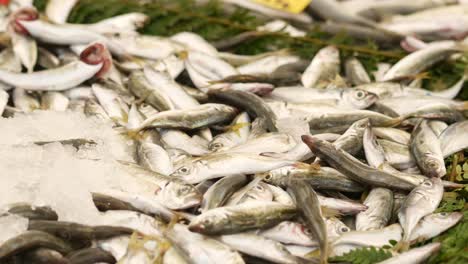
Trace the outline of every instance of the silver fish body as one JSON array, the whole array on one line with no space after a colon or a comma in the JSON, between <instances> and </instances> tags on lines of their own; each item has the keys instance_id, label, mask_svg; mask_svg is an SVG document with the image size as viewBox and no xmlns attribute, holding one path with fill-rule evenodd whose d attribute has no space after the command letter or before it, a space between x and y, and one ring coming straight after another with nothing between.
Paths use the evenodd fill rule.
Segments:
<instances>
[{"instance_id":1,"label":"silver fish body","mask_svg":"<svg viewBox=\"0 0 468 264\"><path fill-rule=\"evenodd\" d=\"M365 211L358 213L356 217L356 231L364 231L380 229L386 226L388 223L392 214L393 204L393 194L391 190L383 188L375 188L370 191L363 204L368 207Z\"/></svg>"}]
</instances>

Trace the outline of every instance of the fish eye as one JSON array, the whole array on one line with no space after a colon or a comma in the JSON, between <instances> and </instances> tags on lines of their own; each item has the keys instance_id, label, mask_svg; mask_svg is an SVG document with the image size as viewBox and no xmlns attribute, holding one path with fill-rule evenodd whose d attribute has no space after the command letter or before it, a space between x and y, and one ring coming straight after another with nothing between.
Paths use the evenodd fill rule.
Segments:
<instances>
[{"instance_id":1,"label":"fish eye","mask_svg":"<svg viewBox=\"0 0 468 264\"><path fill-rule=\"evenodd\" d=\"M268 181L272 179L272 175L270 174L268 174L263 178Z\"/></svg>"},{"instance_id":2,"label":"fish eye","mask_svg":"<svg viewBox=\"0 0 468 264\"><path fill-rule=\"evenodd\" d=\"M342 227L341 226L340 231L344 233L344 232L348 232L351 230L347 227Z\"/></svg>"},{"instance_id":3,"label":"fish eye","mask_svg":"<svg viewBox=\"0 0 468 264\"><path fill-rule=\"evenodd\" d=\"M364 98L365 94L363 91L358 91L355 93L357 98L360 99Z\"/></svg>"},{"instance_id":4,"label":"fish eye","mask_svg":"<svg viewBox=\"0 0 468 264\"><path fill-rule=\"evenodd\" d=\"M433 184L429 181L425 181L423 184L424 186L431 187L432 185Z\"/></svg>"},{"instance_id":5,"label":"fish eye","mask_svg":"<svg viewBox=\"0 0 468 264\"><path fill-rule=\"evenodd\" d=\"M309 229L305 228L304 229L304 234L309 235L311 235L311 233Z\"/></svg>"},{"instance_id":6,"label":"fish eye","mask_svg":"<svg viewBox=\"0 0 468 264\"><path fill-rule=\"evenodd\" d=\"M188 174L190 170L189 169L188 167L184 166L180 168L176 171L180 174L184 174L182 175Z\"/></svg>"},{"instance_id":7,"label":"fish eye","mask_svg":"<svg viewBox=\"0 0 468 264\"><path fill-rule=\"evenodd\" d=\"M214 143L210 146L214 149L218 149L223 147L223 144L221 143Z\"/></svg>"},{"instance_id":8,"label":"fish eye","mask_svg":"<svg viewBox=\"0 0 468 264\"><path fill-rule=\"evenodd\" d=\"M262 191L263 189L264 188L260 185L256 185L258 186L254 187L258 190Z\"/></svg>"},{"instance_id":9,"label":"fish eye","mask_svg":"<svg viewBox=\"0 0 468 264\"><path fill-rule=\"evenodd\" d=\"M442 216L447 216L449 214L445 212L443 212L439 214Z\"/></svg>"}]
</instances>

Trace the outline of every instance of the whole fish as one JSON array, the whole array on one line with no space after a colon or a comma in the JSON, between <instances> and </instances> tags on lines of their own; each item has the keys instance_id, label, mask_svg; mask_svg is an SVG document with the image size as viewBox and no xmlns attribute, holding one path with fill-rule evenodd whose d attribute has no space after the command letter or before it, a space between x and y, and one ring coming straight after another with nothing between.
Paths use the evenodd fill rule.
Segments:
<instances>
[{"instance_id":1,"label":"whole fish","mask_svg":"<svg viewBox=\"0 0 468 264\"><path fill-rule=\"evenodd\" d=\"M420 185L412 190L401 207L398 216L399 222L400 222L404 231L403 241L409 241L414 230L420 220L425 216L434 212L434 211L438 206L442 198L443 190L442 181L438 178L429 178Z\"/></svg>"},{"instance_id":2,"label":"whole fish","mask_svg":"<svg viewBox=\"0 0 468 264\"><path fill-rule=\"evenodd\" d=\"M335 215L333 214L346 215L350 215L359 213L368 209L368 206L360 203L349 200L327 197L321 195L317 195L320 205L324 214L328 214Z\"/></svg>"},{"instance_id":3,"label":"whole fish","mask_svg":"<svg viewBox=\"0 0 468 264\"><path fill-rule=\"evenodd\" d=\"M373 188L369 193L366 200L362 203L368 207L365 211L358 213L356 217L356 231L362 231L377 230L385 227L388 223L392 214L393 204L393 194L391 190L383 188Z\"/></svg>"},{"instance_id":4,"label":"whole fish","mask_svg":"<svg viewBox=\"0 0 468 264\"><path fill-rule=\"evenodd\" d=\"M208 146L209 150L214 151L224 151L229 149L238 145L246 142L250 133L250 119L247 113L243 112L236 117L231 124L226 132L220 134L214 137Z\"/></svg>"},{"instance_id":5,"label":"whole fish","mask_svg":"<svg viewBox=\"0 0 468 264\"><path fill-rule=\"evenodd\" d=\"M30 263L45 264L65 264L69 263L68 259L63 256L60 252L50 249L44 247L40 247L40 248L28 251L28 252L24 254L23 259L23 261Z\"/></svg>"},{"instance_id":6,"label":"whole fish","mask_svg":"<svg viewBox=\"0 0 468 264\"><path fill-rule=\"evenodd\" d=\"M302 180L317 189L325 189L349 192L359 192L363 191L363 186L351 180L346 176L334 169L329 167L322 167L318 168L306 166L291 166L287 167L283 167L267 172L264 178L266 182L282 187L286 187L289 180Z\"/></svg>"},{"instance_id":7,"label":"whole fish","mask_svg":"<svg viewBox=\"0 0 468 264\"><path fill-rule=\"evenodd\" d=\"M139 127L135 128L132 132L137 132L144 129L153 128L171 128L192 129L196 129L223 122L230 121L238 113L237 109L227 105L210 103L208 104L201 105L195 108L180 110L173 110L161 112L147 118Z\"/></svg>"},{"instance_id":8,"label":"whole fish","mask_svg":"<svg viewBox=\"0 0 468 264\"><path fill-rule=\"evenodd\" d=\"M107 43L108 43L119 48L118 53L122 54L135 56L154 60L163 59L175 53L183 50L184 48L182 45L176 42L169 39L156 36L144 35L136 34L121 34L107 38ZM86 31L87 30L94 33L91 29L81 29Z\"/></svg>"},{"instance_id":9,"label":"whole fish","mask_svg":"<svg viewBox=\"0 0 468 264\"><path fill-rule=\"evenodd\" d=\"M151 195L162 204L168 208L173 210L189 208L200 204L201 200L201 196L197 190L191 185L179 179L159 174L145 169L133 163L120 161L116 164L121 168L128 172L139 186L141 194L146 194Z\"/></svg>"},{"instance_id":10,"label":"whole fish","mask_svg":"<svg viewBox=\"0 0 468 264\"><path fill-rule=\"evenodd\" d=\"M160 131L161 139L160 139L165 148L179 149L190 155L197 156L201 156L209 153L208 147L195 140L184 132L179 130L173 129L161 129ZM174 167L176 162L172 160Z\"/></svg>"},{"instance_id":11,"label":"whole fish","mask_svg":"<svg viewBox=\"0 0 468 264\"><path fill-rule=\"evenodd\" d=\"M95 76L101 76L107 72L111 61L110 57L105 48L102 44L97 43L90 46L81 53L81 60L73 62L64 66L58 68L30 73L16 73L3 70L0 70L0 81L13 86L18 86L28 90L36 90L59 91L72 88Z\"/></svg>"},{"instance_id":12,"label":"whole fish","mask_svg":"<svg viewBox=\"0 0 468 264\"><path fill-rule=\"evenodd\" d=\"M312 237L318 240L320 251L320 263L328 263L327 261L329 250L326 225L322 215L322 212L320 204L320 200L315 192L311 186L303 183L303 181L293 180L288 183L288 187L289 187L294 197L299 211L304 220L306 225L310 231Z\"/></svg>"},{"instance_id":13,"label":"whole fish","mask_svg":"<svg viewBox=\"0 0 468 264\"><path fill-rule=\"evenodd\" d=\"M390 240L399 241L402 239L402 227L398 224L394 224L386 227L382 229L366 231L352 231L344 233L332 243L331 250L331 256L340 256L347 253L352 250L360 248L373 246L374 247L382 247L390 244L389 242Z\"/></svg>"},{"instance_id":14,"label":"whole fish","mask_svg":"<svg viewBox=\"0 0 468 264\"><path fill-rule=\"evenodd\" d=\"M463 218L463 214L459 212L455 212L449 213L441 212L443 213L436 213L430 214L424 217L419 221L411 235L410 239L411 243L417 243L425 241L437 236L443 232L449 229L455 225Z\"/></svg>"},{"instance_id":15,"label":"whole fish","mask_svg":"<svg viewBox=\"0 0 468 264\"><path fill-rule=\"evenodd\" d=\"M166 236L177 249L181 253L190 260L190 263L201 264L214 264L218 263L243 264L244 262L240 254L226 245L212 238L203 236L203 235L191 232L185 225L175 224L172 228L166 231Z\"/></svg>"},{"instance_id":16,"label":"whole fish","mask_svg":"<svg viewBox=\"0 0 468 264\"><path fill-rule=\"evenodd\" d=\"M125 210L132 210L142 212L149 215L153 215L162 219L169 222L175 218L175 214L164 205L148 196L141 194L136 194L128 193L116 190L104 190L97 193L93 193L93 201L96 201L99 197L102 203L103 197L108 197L119 202L118 206L124 206L124 208L111 208L114 210L118 209Z\"/></svg>"},{"instance_id":17,"label":"whole fish","mask_svg":"<svg viewBox=\"0 0 468 264\"><path fill-rule=\"evenodd\" d=\"M336 47L332 46L328 46L318 51L312 60L310 64L303 74L301 80L304 87L309 88L323 88L327 86L330 82L334 80L339 73L340 63L339 51Z\"/></svg>"},{"instance_id":18,"label":"whole fish","mask_svg":"<svg viewBox=\"0 0 468 264\"><path fill-rule=\"evenodd\" d=\"M129 90L139 97L144 99L146 103L147 103L155 108L160 111L175 109L175 107L170 99L167 95L163 93L156 87L152 86L146 78L143 72L134 71L130 74L128 84Z\"/></svg>"},{"instance_id":19,"label":"whole fish","mask_svg":"<svg viewBox=\"0 0 468 264\"><path fill-rule=\"evenodd\" d=\"M342 108L361 109L365 109L378 100L377 95L362 89L354 88L356 89L341 89L337 88L333 89L323 89L299 87L292 86L294 87L279 87L272 91L266 98L294 103L306 103L315 102L319 103L325 100L336 100L336 105Z\"/></svg>"},{"instance_id":20,"label":"whole fish","mask_svg":"<svg viewBox=\"0 0 468 264\"><path fill-rule=\"evenodd\" d=\"M303 140L317 156L326 161L339 171L344 173L352 179L362 183L380 187L391 188L406 190L411 190L415 187L413 184L396 176L391 173L379 170L366 165L347 153L341 150L337 150L331 143L309 136L303 136Z\"/></svg>"},{"instance_id":21,"label":"whole fish","mask_svg":"<svg viewBox=\"0 0 468 264\"><path fill-rule=\"evenodd\" d=\"M189 226L189 230L199 233L213 235L239 233L243 231L259 228L269 228L282 221L290 219L296 215L296 208L293 206L288 206L273 202L250 202L247 203L231 206L215 208L207 211L196 217L192 220Z\"/></svg>"},{"instance_id":22,"label":"whole fish","mask_svg":"<svg viewBox=\"0 0 468 264\"><path fill-rule=\"evenodd\" d=\"M354 85L359 85L371 82L370 78L361 62L356 58L353 57L345 61L345 69L346 77L351 84Z\"/></svg>"},{"instance_id":23,"label":"whole fish","mask_svg":"<svg viewBox=\"0 0 468 264\"><path fill-rule=\"evenodd\" d=\"M221 242L225 244L233 249L237 250L242 253L252 256L260 258L275 263L293 264L299 262L297 258L294 256L280 243L258 235L247 233L241 233L239 234L223 235L216 238Z\"/></svg>"},{"instance_id":24,"label":"whole fish","mask_svg":"<svg viewBox=\"0 0 468 264\"><path fill-rule=\"evenodd\" d=\"M378 144L382 146L384 153L386 159L389 164L398 169L405 169L417 166L413 153L411 153L409 146L382 139L383 140L377 140Z\"/></svg>"},{"instance_id":25,"label":"whole fish","mask_svg":"<svg viewBox=\"0 0 468 264\"><path fill-rule=\"evenodd\" d=\"M242 91L226 90L218 90L214 91L210 91L210 97L228 103L245 110L250 116L258 118L264 118L267 129L271 132L277 132L276 121L277 118L275 114L271 109L261 98L254 94L247 92Z\"/></svg>"},{"instance_id":26,"label":"whole fish","mask_svg":"<svg viewBox=\"0 0 468 264\"><path fill-rule=\"evenodd\" d=\"M175 171L171 175L190 183L198 183L204 180L239 174L251 174L264 172L281 167L294 164L294 161L284 160L280 160L272 158L249 154L241 153L212 153L214 154L207 155L184 162L175 167Z\"/></svg>"},{"instance_id":27,"label":"whole fish","mask_svg":"<svg viewBox=\"0 0 468 264\"><path fill-rule=\"evenodd\" d=\"M208 210L222 206L227 201L230 196L247 183L247 178L243 175L234 175L228 176L223 178L219 180L214 184L204 193L203 198L201 205L201 211L204 212Z\"/></svg>"},{"instance_id":28,"label":"whole fish","mask_svg":"<svg viewBox=\"0 0 468 264\"><path fill-rule=\"evenodd\" d=\"M429 67L442 60L446 58L457 51L453 43L442 43L438 45L433 45L428 47L412 53L408 55L402 59L397 63L391 67L383 77L383 81L389 81L401 77L409 76L413 75L418 74L425 70Z\"/></svg>"},{"instance_id":29,"label":"whole fish","mask_svg":"<svg viewBox=\"0 0 468 264\"><path fill-rule=\"evenodd\" d=\"M414 248L408 251L395 256L389 259L379 262L379 264L395 264L404 262L410 264L417 264L422 263L430 257L435 255L441 248L441 244L437 242L429 244L420 247Z\"/></svg>"},{"instance_id":30,"label":"whole fish","mask_svg":"<svg viewBox=\"0 0 468 264\"><path fill-rule=\"evenodd\" d=\"M468 121L463 121L452 124L448 127L439 135L439 139L443 156L444 158L449 156L468 147L468 143L467 138L463 136L466 132L468 128Z\"/></svg>"},{"instance_id":31,"label":"whole fish","mask_svg":"<svg viewBox=\"0 0 468 264\"><path fill-rule=\"evenodd\" d=\"M56 212L50 207L46 206L33 206L28 204L24 204L20 203L21 204L17 204L9 205L7 210L9 213L21 216L30 220L49 220L54 221L58 220L58 216Z\"/></svg>"},{"instance_id":32,"label":"whole fish","mask_svg":"<svg viewBox=\"0 0 468 264\"><path fill-rule=\"evenodd\" d=\"M138 147L137 150L138 159L140 164L141 165L155 172L165 175L170 175L173 171L173 165L168 154L161 146L148 142L141 142Z\"/></svg>"},{"instance_id":33,"label":"whole fish","mask_svg":"<svg viewBox=\"0 0 468 264\"><path fill-rule=\"evenodd\" d=\"M373 126L372 131L378 138L389 140L398 143L406 145L409 145L411 134L405 131L396 128L378 127L374 127Z\"/></svg>"},{"instance_id":34,"label":"whole fish","mask_svg":"<svg viewBox=\"0 0 468 264\"><path fill-rule=\"evenodd\" d=\"M101 263L116 263L116 259L108 252L102 249L98 248L86 248L88 249L83 249L76 251L73 252L67 255L67 257L71 263L75 264L96 263L96 262Z\"/></svg>"},{"instance_id":35,"label":"whole fish","mask_svg":"<svg viewBox=\"0 0 468 264\"><path fill-rule=\"evenodd\" d=\"M55 250L63 254L71 251L72 249L70 245L66 242L61 239L47 233L40 231L27 231L19 235L4 242L0 247L0 260L4 260L9 257L14 255L28 250L32 248L40 247L44 247Z\"/></svg>"},{"instance_id":36,"label":"whole fish","mask_svg":"<svg viewBox=\"0 0 468 264\"><path fill-rule=\"evenodd\" d=\"M422 120L416 127L413 132L410 144L410 148L419 167L424 175L431 177L442 177L446 174L446 170L443 153L442 152L440 142L439 140L433 131L429 126L430 121Z\"/></svg>"}]
</instances>

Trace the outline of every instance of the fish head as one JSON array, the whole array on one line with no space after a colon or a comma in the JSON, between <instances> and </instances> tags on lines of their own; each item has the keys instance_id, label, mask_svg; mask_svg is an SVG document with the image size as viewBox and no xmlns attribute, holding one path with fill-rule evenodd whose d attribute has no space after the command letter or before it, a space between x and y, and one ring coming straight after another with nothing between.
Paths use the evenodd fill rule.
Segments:
<instances>
[{"instance_id":1,"label":"fish head","mask_svg":"<svg viewBox=\"0 0 468 264\"><path fill-rule=\"evenodd\" d=\"M423 161L423 165L424 169L426 175L432 177L443 177L446 173L446 169L444 161L442 158L436 157L432 155L426 155L426 159Z\"/></svg>"},{"instance_id":2,"label":"fish head","mask_svg":"<svg viewBox=\"0 0 468 264\"><path fill-rule=\"evenodd\" d=\"M446 212L442 212L440 213L435 213L426 217L426 218L430 218L432 225L443 226L452 226L459 222L463 217L463 214L459 212L452 212L450 213ZM427 221L427 219L424 220Z\"/></svg>"},{"instance_id":3,"label":"fish head","mask_svg":"<svg viewBox=\"0 0 468 264\"><path fill-rule=\"evenodd\" d=\"M227 216L224 212L217 210L210 210L200 215L190 222L189 226L189 230L193 232L202 233L211 233L216 232L219 226L224 226L229 225L229 220Z\"/></svg>"},{"instance_id":4,"label":"fish head","mask_svg":"<svg viewBox=\"0 0 468 264\"><path fill-rule=\"evenodd\" d=\"M94 65L102 64L101 70L98 71L95 76L99 78L105 76L109 72L112 65L112 57L106 46L101 43L97 42L93 43L81 52L80 56L80 60L87 64Z\"/></svg>"},{"instance_id":5,"label":"fish head","mask_svg":"<svg viewBox=\"0 0 468 264\"><path fill-rule=\"evenodd\" d=\"M202 195L200 193L193 185L177 180L173 181L169 181L164 188L162 188L158 194L162 201L164 205L170 209L176 210L190 208L196 206L200 204L202 199Z\"/></svg>"},{"instance_id":6,"label":"fish head","mask_svg":"<svg viewBox=\"0 0 468 264\"><path fill-rule=\"evenodd\" d=\"M417 192L423 195L427 195L427 197L432 197L435 199L440 197L441 199L443 192L443 184L441 179L436 177L432 177L425 180L418 186L416 192Z\"/></svg>"},{"instance_id":7,"label":"fish head","mask_svg":"<svg viewBox=\"0 0 468 264\"><path fill-rule=\"evenodd\" d=\"M351 231L351 229L338 219L334 217L332 217L327 219L326 218L327 236L332 240L333 240L339 237L343 234Z\"/></svg>"},{"instance_id":8,"label":"fish head","mask_svg":"<svg viewBox=\"0 0 468 264\"><path fill-rule=\"evenodd\" d=\"M180 163L176 165L175 169L171 176L177 177L189 183L194 184L201 182L204 179L200 179L200 175L202 177L205 172L209 172L209 168L207 168L207 164L203 161L199 159L188 159L188 160L180 162Z\"/></svg>"},{"instance_id":9,"label":"fish head","mask_svg":"<svg viewBox=\"0 0 468 264\"><path fill-rule=\"evenodd\" d=\"M343 94L343 99L346 103L346 104L350 106L354 109L365 109L372 105L373 104L378 100L378 96L376 94L360 89L346 89Z\"/></svg>"},{"instance_id":10,"label":"fish head","mask_svg":"<svg viewBox=\"0 0 468 264\"><path fill-rule=\"evenodd\" d=\"M221 151L223 148L228 147L233 145L233 144L229 138L227 137L220 136L215 138L209 143L208 148L209 150L213 152Z\"/></svg>"},{"instance_id":11,"label":"fish head","mask_svg":"<svg viewBox=\"0 0 468 264\"><path fill-rule=\"evenodd\" d=\"M310 149L315 155L320 156L324 154L327 154L336 152L336 148L330 143L326 141L319 139L319 138L308 135L303 135L301 138L302 140Z\"/></svg>"},{"instance_id":12,"label":"fish head","mask_svg":"<svg viewBox=\"0 0 468 264\"><path fill-rule=\"evenodd\" d=\"M24 35L29 35L28 31L21 22L24 21L33 21L39 19L39 14L37 10L35 8L31 7L25 7L19 9L10 15L9 22L11 27L16 33Z\"/></svg>"}]
</instances>

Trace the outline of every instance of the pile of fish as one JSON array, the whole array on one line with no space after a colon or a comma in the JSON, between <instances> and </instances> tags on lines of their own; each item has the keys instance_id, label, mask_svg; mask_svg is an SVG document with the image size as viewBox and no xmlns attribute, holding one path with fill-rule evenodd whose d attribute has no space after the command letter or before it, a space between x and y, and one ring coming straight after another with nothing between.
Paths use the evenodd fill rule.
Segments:
<instances>
[{"instance_id":1,"label":"pile of fish","mask_svg":"<svg viewBox=\"0 0 468 264\"><path fill-rule=\"evenodd\" d=\"M412 52L393 65L380 63L377 72L368 73L356 57L341 61L339 50L333 46L323 47L310 62L283 50L251 56L222 52L196 34L185 31L169 37L141 35L136 31L149 18L141 13L124 14L92 24L65 24L68 14L76 1L49 1L44 19L27 1L14 1L2 10L3 35L9 45L0 52L0 119L24 115L38 110L78 112L109 125L135 144L134 162L116 160L116 167L129 172L142 186L140 193L112 189L92 192L95 207L109 218L120 219L121 224L93 225L63 221L52 206L26 203L3 205L1 209L0 263L13 263L327 263L328 259L364 247L392 247L391 241L398 242L392 250L393 257L381 263L421 263L440 249L440 242L411 248L415 244L429 240L457 224L462 218L462 213L435 213L445 191L464 186L444 179L446 172L444 158L468 148L468 103L454 99L463 87L465 77L443 91L432 92L421 88L421 80L415 77L440 61L457 59L463 50L463 43L444 39L466 34L467 28L446 28L451 19L439 20L425 13L447 15L448 9L466 21L468 5L445 6L443 1L420 1L405 9L404 1L392 1L393 7L386 1L363 1L376 7L355 6L355 0L342 2L314 0L309 8L320 11L320 17L336 22L354 24L425 37L407 37L403 43ZM281 31L298 36L306 34L283 21L275 20L257 30ZM85 139L64 139L59 143L77 148L98 143ZM370 21L377 16L391 12L405 15L380 24ZM429 31L424 24L428 17L434 27ZM354 8L333 8L337 4ZM35 142L44 146L53 142ZM437 41L427 43L420 39Z\"/></svg>"}]
</instances>

